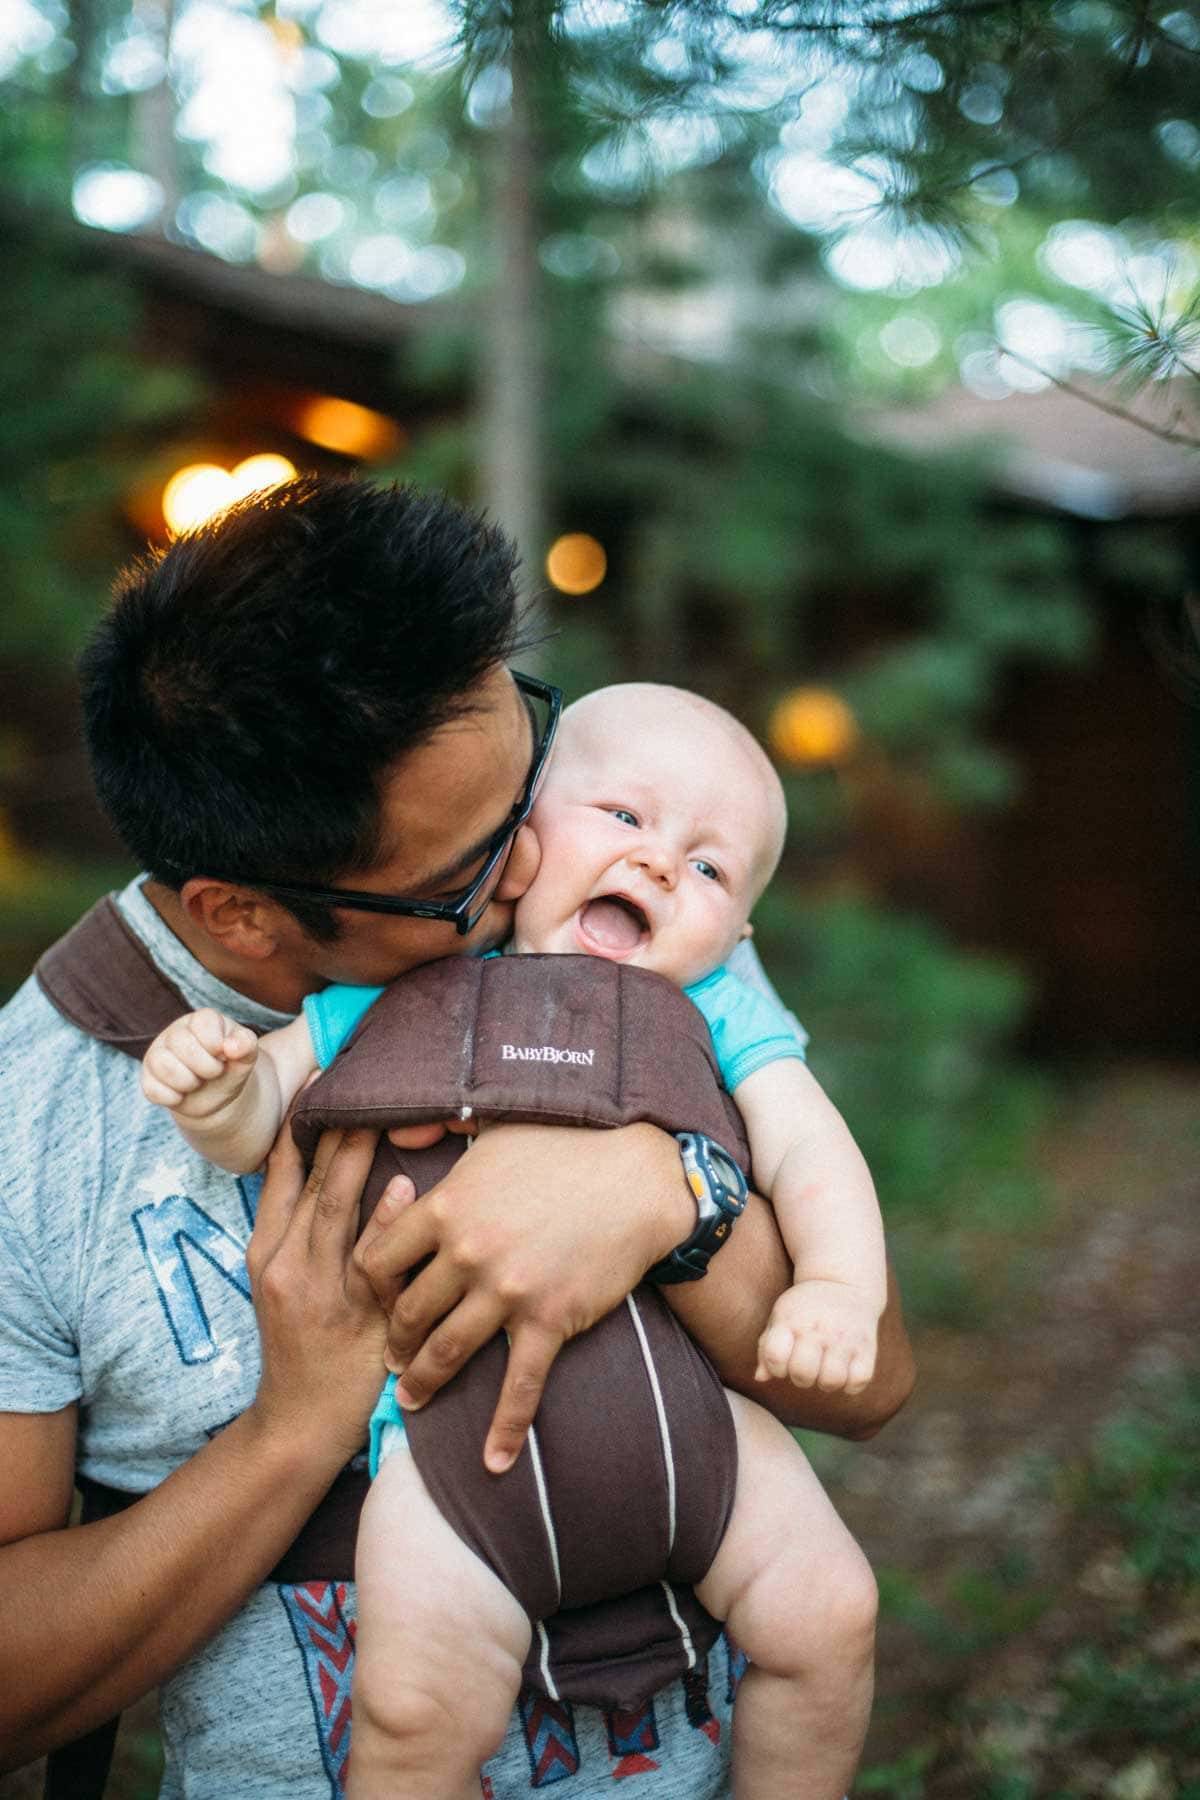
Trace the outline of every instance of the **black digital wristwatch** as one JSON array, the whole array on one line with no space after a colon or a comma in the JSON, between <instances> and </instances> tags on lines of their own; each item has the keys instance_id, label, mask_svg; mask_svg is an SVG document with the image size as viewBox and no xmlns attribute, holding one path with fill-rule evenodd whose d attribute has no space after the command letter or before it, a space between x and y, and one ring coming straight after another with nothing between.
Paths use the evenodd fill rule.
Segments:
<instances>
[{"instance_id":1,"label":"black digital wristwatch","mask_svg":"<svg viewBox=\"0 0 1200 1800\"><path fill-rule=\"evenodd\" d=\"M686 1178L697 1205L697 1225L689 1237L646 1272L645 1280L661 1285L697 1280L706 1274L710 1259L730 1235L734 1223L746 1207L748 1188L739 1166L724 1148L710 1137L698 1132L676 1133Z\"/></svg>"}]
</instances>

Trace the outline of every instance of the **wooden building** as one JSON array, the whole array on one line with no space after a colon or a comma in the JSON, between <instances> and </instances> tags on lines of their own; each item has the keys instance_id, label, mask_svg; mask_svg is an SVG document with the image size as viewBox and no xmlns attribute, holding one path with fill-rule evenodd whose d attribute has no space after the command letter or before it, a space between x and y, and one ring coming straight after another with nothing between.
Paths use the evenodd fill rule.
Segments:
<instances>
[{"instance_id":1,"label":"wooden building","mask_svg":"<svg viewBox=\"0 0 1200 1800\"><path fill-rule=\"evenodd\" d=\"M1200 711L1172 689L1154 652L1138 555L1161 533L1200 588L1200 452L1106 413L1084 397L1051 388L990 401L956 389L922 412L891 416L879 426L887 437L917 452L985 438L998 447L998 503L1059 519L1070 534L1082 582L1094 606L1099 636L1094 656L1076 668L1033 667L1010 679L997 709L993 736L1014 755L1022 771L1022 793L1012 809L941 844L925 862L897 859L885 879L890 892L943 919L958 937L1012 952L1033 975L1039 997L1031 1027L1036 1045L1056 1051L1194 1053L1200 1048ZM1165 393L1137 403L1151 427L1162 428L1175 409Z\"/></svg>"}]
</instances>

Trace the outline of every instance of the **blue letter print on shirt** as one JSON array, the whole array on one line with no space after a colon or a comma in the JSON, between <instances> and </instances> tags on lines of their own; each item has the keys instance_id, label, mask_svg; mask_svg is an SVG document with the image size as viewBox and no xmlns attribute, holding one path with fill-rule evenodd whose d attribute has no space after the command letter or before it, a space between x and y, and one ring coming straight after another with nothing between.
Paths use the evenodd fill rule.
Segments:
<instances>
[{"instance_id":1,"label":"blue letter print on shirt","mask_svg":"<svg viewBox=\"0 0 1200 1800\"><path fill-rule=\"evenodd\" d=\"M174 1193L135 1211L131 1218L183 1363L194 1364L209 1361L218 1353L188 1254L189 1249L249 1301L252 1293L245 1265L245 1244L220 1225L187 1196ZM252 1229L260 1182L257 1176L238 1180L238 1187L248 1227Z\"/></svg>"}]
</instances>

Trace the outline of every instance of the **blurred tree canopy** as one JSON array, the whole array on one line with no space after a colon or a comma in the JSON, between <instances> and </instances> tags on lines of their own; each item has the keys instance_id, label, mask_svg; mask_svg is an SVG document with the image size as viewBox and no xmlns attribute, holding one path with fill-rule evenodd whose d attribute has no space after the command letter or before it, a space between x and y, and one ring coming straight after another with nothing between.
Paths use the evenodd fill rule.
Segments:
<instances>
[{"instance_id":1,"label":"blurred tree canopy","mask_svg":"<svg viewBox=\"0 0 1200 1800\"><path fill-rule=\"evenodd\" d=\"M960 455L921 461L884 449L860 421L869 408L924 398L951 380L988 395L1108 379L1111 404L1148 394L1168 435L1200 438L1190 398L1197 376L1200 5L1143 0L470 0L36 0L11 0L0 28L0 196L32 246L11 264L0 363L0 490L13 645L43 657L78 639L115 561L116 497L144 442L196 397L186 372L157 373L137 360L136 297L114 276L77 276L72 234L145 233L239 264L372 291L405 308L403 374L422 394L448 398L442 421L418 431L394 472L483 500L517 535L533 589L559 530L587 530L605 543L609 574L600 599L545 597L556 669L574 691L612 675L654 674L702 685L765 733L774 702L814 681L848 711L850 751L805 757L789 781L796 844L790 875L854 882L835 850L863 795L891 789L948 811L1004 804L1020 777L989 740L989 716L1008 670L1086 656L1094 623L1072 544L1057 524L994 510L986 462ZM1020 1007L1020 982L969 968L930 938L878 924L879 966L927 971L929 1056L894 1068L888 1028L866 1032L877 1062L842 1057L856 1086L877 1084L889 1120L932 1107L930 1132L909 1159L916 1177L969 1160L967 1118ZM869 979L854 958L875 930L852 898L778 936L810 948L794 979L839 1000ZM944 1107L920 1083L953 1063L962 1080Z\"/></svg>"},{"instance_id":2,"label":"blurred tree canopy","mask_svg":"<svg viewBox=\"0 0 1200 1800\"><path fill-rule=\"evenodd\" d=\"M567 665L633 669L684 641L688 607L737 620L738 655L714 632L708 677L760 711L795 670L835 679L874 742L914 762L956 803L1002 800L1012 780L977 737L997 676L1013 658L1078 656L1088 641L1087 612L1054 529L979 521L986 468L907 461L844 429L858 406L928 393L952 376L991 394L1111 371L1173 397L1163 429L1188 436L1187 394L1199 317L1195 233L1200 8L1131 0L883 0L410 0L86 0L14 0L0 47L2 190L27 216L165 236L215 256L380 292L410 308L455 297L441 324L410 339L407 373L425 389L474 387L472 412L419 437L402 470L481 497L518 535L533 581L559 523L591 518L613 537L614 598L602 618L559 606ZM8 478L18 637L50 647L78 628L77 588L109 554L110 542L59 520L52 493L109 505L121 459L88 457L98 407L111 439L185 398L164 376L125 380L119 343L135 335L126 299L88 300L75 283L25 268L9 288L30 352L12 358L0 468L40 472ZM888 593L891 626L852 656L805 623L865 589ZM64 474L61 344L81 340L79 308L99 321L83 380L74 372L75 475Z\"/></svg>"}]
</instances>

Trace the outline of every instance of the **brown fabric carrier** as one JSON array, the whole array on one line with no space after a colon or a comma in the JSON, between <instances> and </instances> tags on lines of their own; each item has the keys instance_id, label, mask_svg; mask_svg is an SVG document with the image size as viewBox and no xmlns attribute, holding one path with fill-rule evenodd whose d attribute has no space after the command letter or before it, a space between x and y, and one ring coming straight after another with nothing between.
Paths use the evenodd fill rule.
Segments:
<instances>
[{"instance_id":1,"label":"brown fabric carrier","mask_svg":"<svg viewBox=\"0 0 1200 1800\"><path fill-rule=\"evenodd\" d=\"M495 1339L406 1424L412 1454L440 1509L545 1628L536 1632L525 1677L539 1691L606 1707L631 1708L681 1673L711 1645L720 1630L689 1590L708 1568L727 1524L736 1478L735 1433L718 1377L654 1288L646 1287L560 1353L535 1423L534 1442L550 1503L556 1571L531 1446L506 1476L492 1476L482 1464L482 1445L503 1377L505 1341ZM706 1023L678 989L661 977L600 959L557 957L451 958L406 974L372 1007L335 1063L300 1096L292 1113L293 1134L308 1159L327 1126L386 1126L460 1116L612 1127L637 1120L709 1133L748 1167L745 1128L720 1082ZM189 1008L108 898L99 902L37 965L38 982L58 1010L86 1033L139 1059L162 1027ZM365 1476L345 1470L270 1576L276 1582L350 1579ZM467 1146L452 1136L427 1151L401 1151L382 1139L363 1195L365 1219L393 1173L408 1173L420 1194L440 1180ZM91 1784L80 1776L82 1739L51 1757L47 1800L91 1800L103 1792L108 1755ZM103 1516L139 1498L86 1483L85 1517ZM677 1508L672 1532L668 1496L673 1486Z\"/></svg>"},{"instance_id":2,"label":"brown fabric carrier","mask_svg":"<svg viewBox=\"0 0 1200 1800\"><path fill-rule=\"evenodd\" d=\"M717 1375L654 1288L646 1286L559 1353L527 1447L512 1470L499 1478L484 1469L482 1447L503 1378L507 1347L499 1337L405 1423L416 1466L443 1514L539 1623L525 1672L526 1683L551 1697L628 1710L684 1671L713 1643L719 1628L689 1590L711 1565L728 1520L737 1475L733 1423ZM705 1130L748 1167L745 1127L720 1082L707 1025L695 1007L664 977L601 959L577 956L526 956L488 959L451 958L412 971L384 992L329 1069L299 1096L292 1113L292 1132L308 1161L329 1126L387 1126L456 1116L610 1127L645 1119L664 1128ZM424 1193L463 1149L455 1138L427 1152L401 1152L382 1140L363 1198L368 1211L398 1168Z\"/></svg>"}]
</instances>

